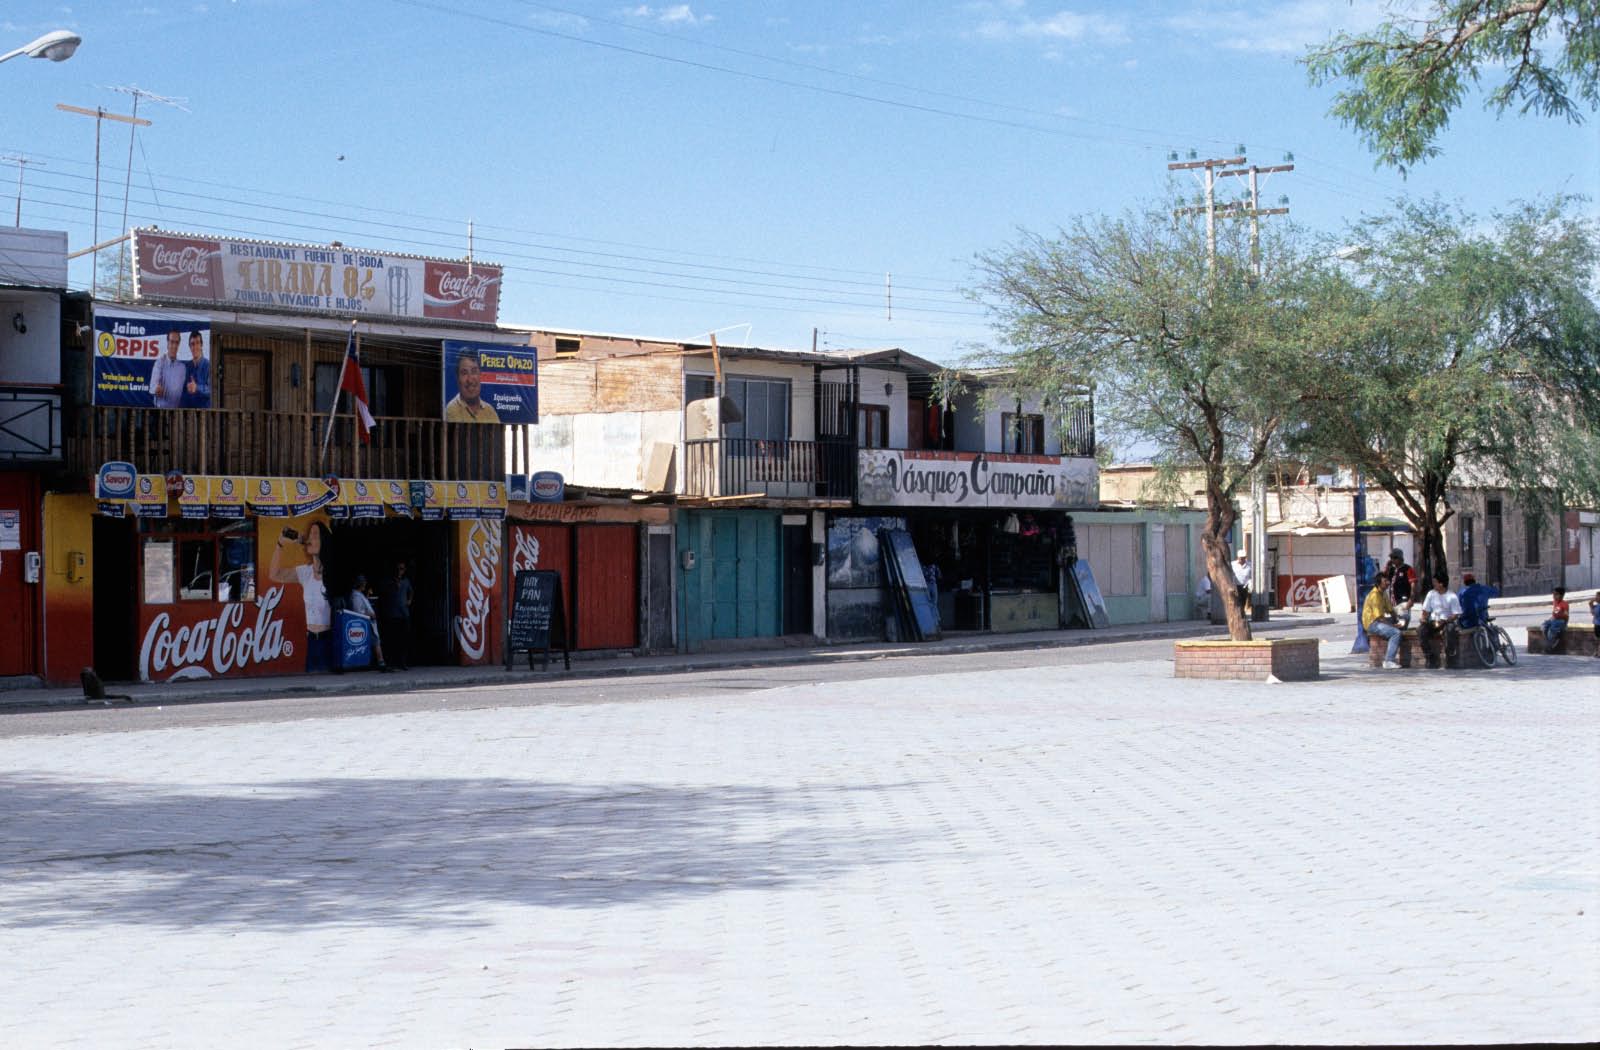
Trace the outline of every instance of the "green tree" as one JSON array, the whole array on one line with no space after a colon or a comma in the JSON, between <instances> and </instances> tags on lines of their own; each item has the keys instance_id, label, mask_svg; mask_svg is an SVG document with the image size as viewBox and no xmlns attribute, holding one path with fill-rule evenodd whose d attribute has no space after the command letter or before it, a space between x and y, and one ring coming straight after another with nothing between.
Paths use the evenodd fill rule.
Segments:
<instances>
[{"instance_id":1,"label":"green tree","mask_svg":"<svg viewBox=\"0 0 1600 1050\"><path fill-rule=\"evenodd\" d=\"M1395 18L1364 35L1339 34L1309 51L1305 59L1313 84L1347 80L1352 85L1338 94L1330 112L1358 131L1381 163L1403 168L1440 152L1434 141L1485 69L1504 70L1506 78L1488 94L1487 105L1499 113L1516 103L1520 109L1581 122L1580 103L1600 104L1600 0L1436 0L1427 16L1420 20Z\"/></svg>"},{"instance_id":2,"label":"green tree","mask_svg":"<svg viewBox=\"0 0 1600 1050\"><path fill-rule=\"evenodd\" d=\"M1197 467L1205 479L1206 517L1202 538L1208 574L1218 594L1226 595L1229 632L1234 639L1250 639L1249 620L1230 573L1230 541L1240 488L1270 453L1293 401L1310 331L1323 311L1316 299L1334 284L1321 280L1317 258L1292 231L1266 238L1257 273L1244 223L1223 223L1213 259L1203 232L1190 222L1175 223L1169 210L1151 210L1118 218L1082 217L1051 237L1024 233L1015 244L979 257L979 298L989 305L1000 338L981 363L1005 369L1017 386L1058 402L1093 383L1097 428L1126 444L1150 445L1160 450L1155 460L1169 473Z\"/></svg>"},{"instance_id":3,"label":"green tree","mask_svg":"<svg viewBox=\"0 0 1600 1050\"><path fill-rule=\"evenodd\" d=\"M1419 572L1448 572L1442 530L1453 513L1447 492L1462 476L1507 487L1528 508L1549 510L1564 502L1594 502L1600 495L1595 466L1600 456L1600 320L1592 289L1600 252L1594 224L1572 214L1573 201L1563 199L1521 207L1483 222L1438 202L1401 204L1392 213L1358 223L1348 235L1362 249L1350 279L1342 315L1328 319L1326 343L1311 364L1320 371L1288 436L1291 449L1355 467L1394 498L1419 537Z\"/></svg>"}]
</instances>

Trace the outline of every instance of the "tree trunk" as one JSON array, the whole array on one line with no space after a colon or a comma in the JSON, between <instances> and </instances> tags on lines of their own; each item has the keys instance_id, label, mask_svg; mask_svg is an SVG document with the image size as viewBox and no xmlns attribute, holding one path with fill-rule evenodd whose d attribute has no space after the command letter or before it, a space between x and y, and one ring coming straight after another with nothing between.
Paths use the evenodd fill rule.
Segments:
<instances>
[{"instance_id":1,"label":"tree trunk","mask_svg":"<svg viewBox=\"0 0 1600 1050\"><path fill-rule=\"evenodd\" d=\"M1231 532L1237 514L1232 501L1223 497L1220 484L1208 477L1207 484L1207 515L1202 535L1202 545L1206 555L1207 569L1215 594L1224 601L1230 640L1247 641L1252 639L1250 616L1245 604L1247 599L1240 595L1232 570Z\"/></svg>"}]
</instances>

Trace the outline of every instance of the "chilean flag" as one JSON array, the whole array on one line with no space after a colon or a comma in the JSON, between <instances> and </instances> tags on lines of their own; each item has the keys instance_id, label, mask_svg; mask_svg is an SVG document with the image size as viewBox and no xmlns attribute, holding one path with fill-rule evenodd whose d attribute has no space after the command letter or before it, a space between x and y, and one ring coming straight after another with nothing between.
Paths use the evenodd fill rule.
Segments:
<instances>
[{"instance_id":1,"label":"chilean flag","mask_svg":"<svg viewBox=\"0 0 1600 1050\"><path fill-rule=\"evenodd\" d=\"M362 444L370 443L370 432L376 424L368 406L368 397L361 371L359 355L356 343L354 326L348 336L346 353L341 372L340 391L349 394L353 401Z\"/></svg>"}]
</instances>

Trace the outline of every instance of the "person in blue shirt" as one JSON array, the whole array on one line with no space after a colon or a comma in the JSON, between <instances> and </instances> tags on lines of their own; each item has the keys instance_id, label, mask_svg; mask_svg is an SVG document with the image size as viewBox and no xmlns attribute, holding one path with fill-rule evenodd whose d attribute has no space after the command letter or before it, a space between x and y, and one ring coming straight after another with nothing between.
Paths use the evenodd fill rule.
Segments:
<instances>
[{"instance_id":1,"label":"person in blue shirt","mask_svg":"<svg viewBox=\"0 0 1600 1050\"><path fill-rule=\"evenodd\" d=\"M1498 589L1477 583L1473 573L1467 572L1462 575L1463 586L1458 596L1463 610L1457 624L1463 629L1469 629L1483 624L1487 616L1489 599L1499 595Z\"/></svg>"},{"instance_id":2,"label":"person in blue shirt","mask_svg":"<svg viewBox=\"0 0 1600 1050\"><path fill-rule=\"evenodd\" d=\"M199 329L189 332L188 340L191 357L187 364L187 377L184 383L180 407L191 408L211 408L210 362L204 357L204 339Z\"/></svg>"}]
</instances>

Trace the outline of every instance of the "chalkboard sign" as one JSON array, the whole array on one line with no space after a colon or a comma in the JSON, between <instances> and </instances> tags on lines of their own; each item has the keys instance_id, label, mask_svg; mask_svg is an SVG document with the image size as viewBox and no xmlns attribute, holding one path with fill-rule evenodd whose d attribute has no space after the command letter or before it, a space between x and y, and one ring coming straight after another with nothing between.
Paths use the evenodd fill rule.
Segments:
<instances>
[{"instance_id":1,"label":"chalkboard sign","mask_svg":"<svg viewBox=\"0 0 1600 1050\"><path fill-rule=\"evenodd\" d=\"M530 669L535 651L542 651L543 660L542 667L548 664L550 650L557 644L563 650L566 669L570 670L570 645L565 624L560 574L552 570L523 570L516 573L511 598L505 668L510 669L515 651L527 650Z\"/></svg>"}]
</instances>

